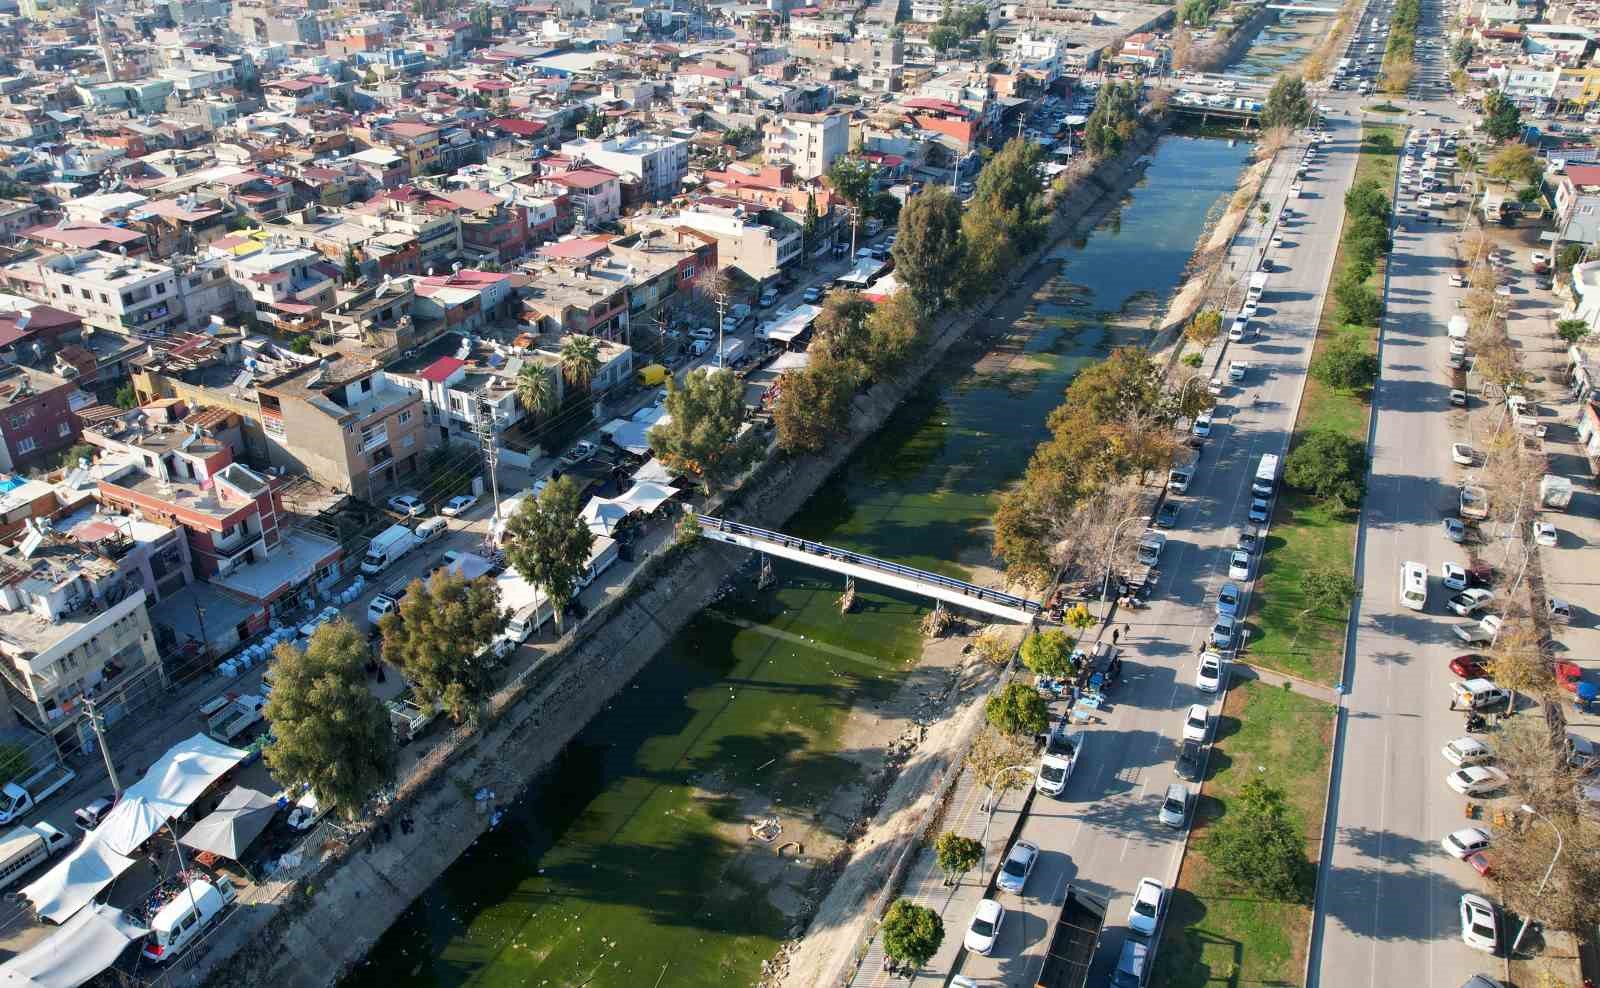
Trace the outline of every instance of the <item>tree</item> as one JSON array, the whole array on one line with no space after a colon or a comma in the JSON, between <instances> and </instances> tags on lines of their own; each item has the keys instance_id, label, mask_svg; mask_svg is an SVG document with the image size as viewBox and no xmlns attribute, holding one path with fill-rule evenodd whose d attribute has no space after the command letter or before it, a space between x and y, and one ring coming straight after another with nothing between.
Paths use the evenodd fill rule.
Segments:
<instances>
[{"instance_id":1,"label":"tree","mask_svg":"<svg viewBox=\"0 0 1600 988\"><path fill-rule=\"evenodd\" d=\"M773 406L773 416L779 447L788 452L810 453L819 452L848 430L851 405L855 390L856 374L850 366L838 360L825 357L814 357L806 368L784 374L777 399Z\"/></svg>"},{"instance_id":2,"label":"tree","mask_svg":"<svg viewBox=\"0 0 1600 988\"><path fill-rule=\"evenodd\" d=\"M900 198L891 192L883 191L872 197L868 211L870 215L879 219L886 225L892 226L897 223L902 207Z\"/></svg>"},{"instance_id":3,"label":"tree","mask_svg":"<svg viewBox=\"0 0 1600 988\"><path fill-rule=\"evenodd\" d=\"M486 576L470 581L447 570L436 573L429 581L413 580L398 608L381 618L384 657L399 668L420 697L426 702L440 704L456 722L472 719L493 691L492 665L484 657L493 639L504 629L507 616L499 607L499 587Z\"/></svg>"},{"instance_id":4,"label":"tree","mask_svg":"<svg viewBox=\"0 0 1600 988\"><path fill-rule=\"evenodd\" d=\"M370 793L394 777L395 741L386 708L368 689L366 667L370 654L365 638L347 621L341 619L319 627L303 650L291 644L280 644L274 652L273 687L264 711L275 740L262 753L276 780L290 789L308 785L320 804L348 819L353 819Z\"/></svg>"},{"instance_id":5,"label":"tree","mask_svg":"<svg viewBox=\"0 0 1600 988\"><path fill-rule=\"evenodd\" d=\"M939 25L930 30L927 36L928 43L937 51L942 54L947 53L958 45L961 40L960 32L951 26Z\"/></svg>"},{"instance_id":6,"label":"tree","mask_svg":"<svg viewBox=\"0 0 1600 988\"><path fill-rule=\"evenodd\" d=\"M975 198L967 206L962 219L962 230L965 247L961 275L958 287L960 297L969 303L1003 286L1020 261L1020 253L1014 234L1019 220L991 199Z\"/></svg>"},{"instance_id":7,"label":"tree","mask_svg":"<svg viewBox=\"0 0 1600 988\"><path fill-rule=\"evenodd\" d=\"M1274 899L1299 901L1304 895L1302 883L1307 866L1303 840L1299 828L1291 817L1283 791L1259 779L1252 779L1244 784L1237 796L1230 800L1225 814L1206 828L1200 846L1208 861L1228 882Z\"/></svg>"},{"instance_id":8,"label":"tree","mask_svg":"<svg viewBox=\"0 0 1600 988\"><path fill-rule=\"evenodd\" d=\"M525 498L507 523L506 556L508 563L528 582L542 589L553 605L558 628L565 607L575 592L593 546L595 536L581 516L580 490L570 477L563 476L547 485L537 498Z\"/></svg>"},{"instance_id":9,"label":"tree","mask_svg":"<svg viewBox=\"0 0 1600 988\"><path fill-rule=\"evenodd\" d=\"M1511 100L1498 90L1493 90L1483 99L1483 123L1485 132L1495 141L1505 141L1518 137L1522 131L1519 108Z\"/></svg>"},{"instance_id":10,"label":"tree","mask_svg":"<svg viewBox=\"0 0 1600 988\"><path fill-rule=\"evenodd\" d=\"M1043 151L1037 143L1013 137L985 165L978 175L973 200L969 205L969 210L984 202L1012 222L1012 241L1019 252L1026 253L1034 248L1042 234L1044 184L1042 174L1044 162Z\"/></svg>"},{"instance_id":11,"label":"tree","mask_svg":"<svg viewBox=\"0 0 1600 988\"><path fill-rule=\"evenodd\" d=\"M894 960L919 968L932 958L943 941L944 931L942 920L932 909L917 905L907 899L897 899L886 913L880 928L885 954Z\"/></svg>"},{"instance_id":12,"label":"tree","mask_svg":"<svg viewBox=\"0 0 1600 988\"><path fill-rule=\"evenodd\" d=\"M983 846L979 841L947 830L936 839L935 848L938 864L944 875L944 886L956 885L959 876L977 866L983 851Z\"/></svg>"},{"instance_id":13,"label":"tree","mask_svg":"<svg viewBox=\"0 0 1600 988\"><path fill-rule=\"evenodd\" d=\"M289 343L289 348L292 352L304 355L310 355L313 351L313 346L311 337L306 334L301 334L292 338Z\"/></svg>"},{"instance_id":14,"label":"tree","mask_svg":"<svg viewBox=\"0 0 1600 988\"><path fill-rule=\"evenodd\" d=\"M1081 635L1093 626L1096 619L1085 604L1080 602L1067 609L1063 615L1063 622Z\"/></svg>"},{"instance_id":15,"label":"tree","mask_svg":"<svg viewBox=\"0 0 1600 988\"><path fill-rule=\"evenodd\" d=\"M1488 161L1484 169L1485 174L1501 183L1510 184L1515 183L1532 184L1538 181L1543 173L1543 166L1531 148L1521 144L1511 144L1496 152Z\"/></svg>"},{"instance_id":16,"label":"tree","mask_svg":"<svg viewBox=\"0 0 1600 988\"><path fill-rule=\"evenodd\" d=\"M27 747L13 743L0 743L0 786L30 774L33 762Z\"/></svg>"},{"instance_id":17,"label":"tree","mask_svg":"<svg viewBox=\"0 0 1600 988\"><path fill-rule=\"evenodd\" d=\"M113 400L118 407L125 409L130 409L136 407L138 400L137 391L129 384L119 388L116 392Z\"/></svg>"},{"instance_id":18,"label":"tree","mask_svg":"<svg viewBox=\"0 0 1600 988\"><path fill-rule=\"evenodd\" d=\"M868 364L872 377L881 378L898 370L920 342L923 323L918 314L916 302L907 292L897 292L888 299L875 305L867 320L870 345Z\"/></svg>"},{"instance_id":19,"label":"tree","mask_svg":"<svg viewBox=\"0 0 1600 988\"><path fill-rule=\"evenodd\" d=\"M1557 321L1556 332L1560 339L1569 344L1574 344L1589 334L1589 325L1582 319L1565 319Z\"/></svg>"},{"instance_id":20,"label":"tree","mask_svg":"<svg viewBox=\"0 0 1600 988\"><path fill-rule=\"evenodd\" d=\"M860 158L853 156L842 156L834 161L827 174L828 181L832 188L848 201L851 205L859 209L864 208L871 190L875 169L871 164Z\"/></svg>"},{"instance_id":21,"label":"tree","mask_svg":"<svg viewBox=\"0 0 1600 988\"><path fill-rule=\"evenodd\" d=\"M1314 112L1307 93L1305 81L1298 76L1282 75L1274 82L1260 111L1260 123L1263 128L1282 126L1297 128L1302 127L1309 123Z\"/></svg>"},{"instance_id":22,"label":"tree","mask_svg":"<svg viewBox=\"0 0 1600 988\"><path fill-rule=\"evenodd\" d=\"M1096 105L1084 125L1085 143L1091 154L1097 157L1109 156L1120 151L1132 135L1137 114L1137 89L1130 83L1111 82L1102 86L1097 97Z\"/></svg>"},{"instance_id":23,"label":"tree","mask_svg":"<svg viewBox=\"0 0 1600 988\"><path fill-rule=\"evenodd\" d=\"M1309 614L1315 611L1346 612L1358 591L1355 581L1349 574L1332 568L1318 567L1299 574L1300 589L1307 606L1302 613Z\"/></svg>"},{"instance_id":24,"label":"tree","mask_svg":"<svg viewBox=\"0 0 1600 988\"><path fill-rule=\"evenodd\" d=\"M1320 381L1329 387L1343 391L1353 391L1371 387L1378 377L1379 363L1377 356L1369 351L1362 339L1352 336L1344 336L1334 339L1312 363L1312 373Z\"/></svg>"},{"instance_id":25,"label":"tree","mask_svg":"<svg viewBox=\"0 0 1600 988\"><path fill-rule=\"evenodd\" d=\"M587 388L600 367L599 342L594 337L580 334L568 334L562 340L559 353L560 366L567 381L578 388Z\"/></svg>"},{"instance_id":26,"label":"tree","mask_svg":"<svg viewBox=\"0 0 1600 988\"><path fill-rule=\"evenodd\" d=\"M1214 341L1220 333L1222 321L1222 314L1216 309L1202 309L1194 315L1186 331L1189 340L1202 348Z\"/></svg>"},{"instance_id":27,"label":"tree","mask_svg":"<svg viewBox=\"0 0 1600 988\"><path fill-rule=\"evenodd\" d=\"M1571 243L1560 248L1556 255L1556 269L1558 273L1565 274L1583 260L1586 250L1583 244Z\"/></svg>"},{"instance_id":28,"label":"tree","mask_svg":"<svg viewBox=\"0 0 1600 988\"><path fill-rule=\"evenodd\" d=\"M1457 38L1450 49L1450 59L1455 68L1459 70L1464 70L1471 60L1476 51L1474 42L1464 35Z\"/></svg>"},{"instance_id":29,"label":"tree","mask_svg":"<svg viewBox=\"0 0 1600 988\"><path fill-rule=\"evenodd\" d=\"M721 481L724 469L732 463L734 440L744 416L742 385L732 373L704 368L698 368L686 375L681 385L669 379L665 406L670 420L649 429L648 439L652 448L665 463L700 476L708 493Z\"/></svg>"},{"instance_id":30,"label":"tree","mask_svg":"<svg viewBox=\"0 0 1600 988\"><path fill-rule=\"evenodd\" d=\"M535 362L529 362L519 371L515 383L517 396L524 409L537 418L546 417L555 411L557 400L556 380L548 368Z\"/></svg>"},{"instance_id":31,"label":"tree","mask_svg":"<svg viewBox=\"0 0 1600 988\"><path fill-rule=\"evenodd\" d=\"M802 238L807 250L811 249L815 239L819 222L819 216L814 192L808 191L806 205L802 225Z\"/></svg>"},{"instance_id":32,"label":"tree","mask_svg":"<svg viewBox=\"0 0 1600 988\"><path fill-rule=\"evenodd\" d=\"M860 376L866 376L873 367L873 341L869 323L875 307L857 293L838 288L826 297L813 325L813 342L809 350L813 360L826 358L851 369Z\"/></svg>"},{"instance_id":33,"label":"tree","mask_svg":"<svg viewBox=\"0 0 1600 988\"><path fill-rule=\"evenodd\" d=\"M1061 678L1068 676L1073 670L1071 661L1072 641L1066 633L1059 629L1047 629L1030 635L1022 642L1019 652L1023 663L1029 670L1037 675Z\"/></svg>"},{"instance_id":34,"label":"tree","mask_svg":"<svg viewBox=\"0 0 1600 988\"><path fill-rule=\"evenodd\" d=\"M348 245L343 264L343 280L348 284L353 283L360 279L361 275L360 266L353 247Z\"/></svg>"},{"instance_id":35,"label":"tree","mask_svg":"<svg viewBox=\"0 0 1600 988\"><path fill-rule=\"evenodd\" d=\"M1382 301L1366 282L1366 276L1357 276L1360 272L1346 269L1335 282L1334 294L1338 307L1337 315L1340 321L1353 325L1376 326L1382 311Z\"/></svg>"},{"instance_id":36,"label":"tree","mask_svg":"<svg viewBox=\"0 0 1600 988\"><path fill-rule=\"evenodd\" d=\"M1511 697L1508 711L1515 711L1518 693L1526 693L1545 700L1554 696L1556 688L1551 662L1542 645L1542 637L1531 620L1523 614L1508 614L1504 615L1502 627L1487 650L1489 674L1496 684L1510 691Z\"/></svg>"},{"instance_id":37,"label":"tree","mask_svg":"<svg viewBox=\"0 0 1600 988\"><path fill-rule=\"evenodd\" d=\"M1390 61L1382 70L1381 86L1386 93L1395 96L1405 96L1415 76L1416 65L1408 59Z\"/></svg>"},{"instance_id":38,"label":"tree","mask_svg":"<svg viewBox=\"0 0 1600 988\"><path fill-rule=\"evenodd\" d=\"M1042 696L1029 685L1013 680L1003 690L987 699L985 710L988 722L1003 733L1020 736L1032 736L1042 733L1048 725L1048 708Z\"/></svg>"},{"instance_id":39,"label":"tree","mask_svg":"<svg viewBox=\"0 0 1600 988\"><path fill-rule=\"evenodd\" d=\"M898 225L897 240L892 250L897 280L912 294L924 316L937 311L956 284L964 250L962 235L962 206L948 187L934 187L910 198L902 210Z\"/></svg>"},{"instance_id":40,"label":"tree","mask_svg":"<svg viewBox=\"0 0 1600 988\"><path fill-rule=\"evenodd\" d=\"M1289 454L1285 466L1285 479L1291 486L1323 499L1334 499L1349 507L1359 503L1364 487L1365 447L1359 439L1327 430L1312 430Z\"/></svg>"}]
</instances>

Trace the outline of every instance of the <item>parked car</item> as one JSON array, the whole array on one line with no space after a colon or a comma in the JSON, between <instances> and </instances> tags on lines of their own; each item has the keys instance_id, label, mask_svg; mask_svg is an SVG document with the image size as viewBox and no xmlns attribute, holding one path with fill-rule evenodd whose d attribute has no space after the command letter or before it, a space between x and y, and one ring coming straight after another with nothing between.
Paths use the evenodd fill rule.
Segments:
<instances>
[{"instance_id":1,"label":"parked car","mask_svg":"<svg viewBox=\"0 0 1600 988\"><path fill-rule=\"evenodd\" d=\"M1252 522L1265 523L1270 515L1270 502L1263 498L1253 498L1248 511L1248 519Z\"/></svg>"},{"instance_id":2,"label":"parked car","mask_svg":"<svg viewBox=\"0 0 1600 988\"><path fill-rule=\"evenodd\" d=\"M100 797L87 805L74 811L74 825L77 829L86 833L95 829L100 824L115 805L115 796Z\"/></svg>"},{"instance_id":3,"label":"parked car","mask_svg":"<svg viewBox=\"0 0 1600 988\"><path fill-rule=\"evenodd\" d=\"M418 517L427 514L426 503L420 498L413 494L406 493L393 496L387 500L387 506L392 510L410 517Z\"/></svg>"},{"instance_id":4,"label":"parked car","mask_svg":"<svg viewBox=\"0 0 1600 988\"><path fill-rule=\"evenodd\" d=\"M1211 411L1207 410L1196 416L1192 426L1192 434L1203 438L1210 436L1214 419Z\"/></svg>"},{"instance_id":5,"label":"parked car","mask_svg":"<svg viewBox=\"0 0 1600 988\"><path fill-rule=\"evenodd\" d=\"M1036 844L1020 839L1014 843L1001 868L997 880L997 886L1002 890L1019 894L1023 892L1028 878L1041 852Z\"/></svg>"},{"instance_id":6,"label":"parked car","mask_svg":"<svg viewBox=\"0 0 1600 988\"><path fill-rule=\"evenodd\" d=\"M1006 911L1000 903L994 899L986 898L981 900L973 915L964 939L965 947L969 950L982 955L989 955L994 947L1002 927Z\"/></svg>"},{"instance_id":7,"label":"parked car","mask_svg":"<svg viewBox=\"0 0 1600 988\"><path fill-rule=\"evenodd\" d=\"M1193 704L1188 709L1185 715L1182 735L1184 739L1199 742L1207 741L1210 726L1208 709L1202 704Z\"/></svg>"},{"instance_id":8,"label":"parked car","mask_svg":"<svg viewBox=\"0 0 1600 988\"><path fill-rule=\"evenodd\" d=\"M1470 947L1494 954L1498 953L1500 945L1499 915L1495 906L1485 897L1472 893L1465 893L1460 900L1461 936L1464 943Z\"/></svg>"},{"instance_id":9,"label":"parked car","mask_svg":"<svg viewBox=\"0 0 1600 988\"><path fill-rule=\"evenodd\" d=\"M1454 463L1471 466L1475 461L1475 452L1469 443L1452 443L1451 448L1451 457Z\"/></svg>"},{"instance_id":10,"label":"parked car","mask_svg":"<svg viewBox=\"0 0 1600 988\"><path fill-rule=\"evenodd\" d=\"M1243 549L1233 551L1230 556L1228 572L1229 579L1242 581L1250 578L1251 555Z\"/></svg>"},{"instance_id":11,"label":"parked car","mask_svg":"<svg viewBox=\"0 0 1600 988\"><path fill-rule=\"evenodd\" d=\"M475 506L478 500L477 495L463 494L451 498L440 510L440 514L449 517L458 517Z\"/></svg>"},{"instance_id":12,"label":"parked car","mask_svg":"<svg viewBox=\"0 0 1600 988\"><path fill-rule=\"evenodd\" d=\"M1449 774L1446 781L1450 788L1456 792L1468 796L1481 796L1502 790L1508 782L1508 777L1505 772L1491 766L1473 765L1458 770Z\"/></svg>"},{"instance_id":13,"label":"parked car","mask_svg":"<svg viewBox=\"0 0 1600 988\"><path fill-rule=\"evenodd\" d=\"M1443 757L1452 764L1458 767L1466 767L1486 763L1494 759L1494 753L1484 742L1469 736L1461 736L1445 744L1441 750Z\"/></svg>"},{"instance_id":14,"label":"parked car","mask_svg":"<svg viewBox=\"0 0 1600 988\"><path fill-rule=\"evenodd\" d=\"M1158 814L1160 822L1170 827L1181 828L1185 825L1190 804L1190 790L1181 783L1172 783L1168 787Z\"/></svg>"},{"instance_id":15,"label":"parked car","mask_svg":"<svg viewBox=\"0 0 1600 988\"><path fill-rule=\"evenodd\" d=\"M1143 936L1151 936L1155 932L1165 900L1165 885L1154 878L1146 877L1141 879L1133 895L1127 922L1130 929Z\"/></svg>"},{"instance_id":16,"label":"parked car","mask_svg":"<svg viewBox=\"0 0 1600 988\"><path fill-rule=\"evenodd\" d=\"M1200 781L1202 770L1202 748L1200 742L1192 740L1184 740L1180 746L1180 751L1176 761L1176 772L1183 779L1194 782Z\"/></svg>"},{"instance_id":17,"label":"parked car","mask_svg":"<svg viewBox=\"0 0 1600 988\"><path fill-rule=\"evenodd\" d=\"M1460 592L1450 597L1447 602L1447 607L1451 612L1463 617L1469 617L1485 607L1494 599L1493 591L1481 588L1472 588Z\"/></svg>"},{"instance_id":18,"label":"parked car","mask_svg":"<svg viewBox=\"0 0 1600 988\"><path fill-rule=\"evenodd\" d=\"M1466 391L1462 389L1451 389L1449 393L1449 401L1452 406L1464 408L1468 406L1468 396Z\"/></svg>"},{"instance_id":19,"label":"parked car","mask_svg":"<svg viewBox=\"0 0 1600 988\"><path fill-rule=\"evenodd\" d=\"M575 466L587 461L595 456L599 448L595 443L586 440L575 443L573 447L560 457L559 463L565 467Z\"/></svg>"},{"instance_id":20,"label":"parked car","mask_svg":"<svg viewBox=\"0 0 1600 988\"><path fill-rule=\"evenodd\" d=\"M1441 841L1441 845L1447 853L1459 860L1463 860L1470 855L1486 849L1492 844L1492 837L1488 832L1480 828L1473 827L1460 829L1445 836Z\"/></svg>"},{"instance_id":21,"label":"parked car","mask_svg":"<svg viewBox=\"0 0 1600 988\"><path fill-rule=\"evenodd\" d=\"M1534 521L1532 525L1533 540L1537 545L1554 548L1558 542L1558 535L1555 526L1551 523L1543 521Z\"/></svg>"},{"instance_id":22,"label":"parked car","mask_svg":"<svg viewBox=\"0 0 1600 988\"><path fill-rule=\"evenodd\" d=\"M1214 693L1219 692L1221 677L1221 657L1211 652L1206 652L1200 657L1196 674L1196 687L1203 692Z\"/></svg>"},{"instance_id":23,"label":"parked car","mask_svg":"<svg viewBox=\"0 0 1600 988\"><path fill-rule=\"evenodd\" d=\"M1447 538L1451 541L1459 544L1466 542L1466 525L1458 518L1445 518L1441 523Z\"/></svg>"},{"instance_id":24,"label":"parked car","mask_svg":"<svg viewBox=\"0 0 1600 988\"><path fill-rule=\"evenodd\" d=\"M1238 609L1241 599L1239 587L1231 582L1225 582L1219 589L1215 607L1218 616L1237 616Z\"/></svg>"},{"instance_id":25,"label":"parked car","mask_svg":"<svg viewBox=\"0 0 1600 988\"><path fill-rule=\"evenodd\" d=\"M1214 623L1210 633L1210 644L1220 649L1226 649L1232 646L1235 633L1235 620L1231 617L1218 617Z\"/></svg>"}]
</instances>

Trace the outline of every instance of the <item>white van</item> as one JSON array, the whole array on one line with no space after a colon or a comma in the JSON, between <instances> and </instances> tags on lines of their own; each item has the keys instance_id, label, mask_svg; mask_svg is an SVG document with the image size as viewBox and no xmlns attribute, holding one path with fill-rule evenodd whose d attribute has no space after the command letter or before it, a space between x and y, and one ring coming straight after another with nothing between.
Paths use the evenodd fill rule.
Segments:
<instances>
[{"instance_id":1,"label":"white van","mask_svg":"<svg viewBox=\"0 0 1600 988\"><path fill-rule=\"evenodd\" d=\"M446 533L448 529L448 519L441 516L435 516L420 523L415 530L417 538L422 542L429 542Z\"/></svg>"},{"instance_id":2,"label":"white van","mask_svg":"<svg viewBox=\"0 0 1600 988\"><path fill-rule=\"evenodd\" d=\"M1422 611L1426 608L1428 589L1428 571L1426 565L1408 560L1402 564L1400 577L1401 581L1401 602L1403 606L1416 611Z\"/></svg>"},{"instance_id":3,"label":"white van","mask_svg":"<svg viewBox=\"0 0 1600 988\"><path fill-rule=\"evenodd\" d=\"M199 938L200 934L237 898L237 892L226 877L218 876L212 880L196 880L160 909L151 923L151 933L141 953L145 959L159 963L170 961Z\"/></svg>"}]
</instances>

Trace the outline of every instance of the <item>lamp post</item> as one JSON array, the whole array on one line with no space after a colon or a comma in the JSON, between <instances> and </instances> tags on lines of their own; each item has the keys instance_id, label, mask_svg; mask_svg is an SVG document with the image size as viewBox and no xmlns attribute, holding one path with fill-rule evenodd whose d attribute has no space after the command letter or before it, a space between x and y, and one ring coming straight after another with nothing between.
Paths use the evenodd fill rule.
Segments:
<instances>
[{"instance_id":1,"label":"lamp post","mask_svg":"<svg viewBox=\"0 0 1600 988\"><path fill-rule=\"evenodd\" d=\"M1550 878L1564 846L1564 839L1559 829L1545 816L1537 811L1529 804L1522 804L1520 808L1524 813L1536 816L1550 826L1555 833L1558 841L1557 848L1534 896L1535 902L1541 897ZM1529 917L1524 916L1521 926L1511 946L1508 957L1514 956L1522 940L1530 921Z\"/></svg>"},{"instance_id":2,"label":"lamp post","mask_svg":"<svg viewBox=\"0 0 1600 988\"><path fill-rule=\"evenodd\" d=\"M1007 774L1018 771L1029 773L1033 772L1033 766L1029 764L1018 764L1005 767L996 772L989 784L990 794L986 799L984 807L987 813L983 830L979 840L980 846L980 873L984 872L983 864L986 859L987 847L987 836L994 812L999 802L1000 794L996 792L996 787L1000 780Z\"/></svg>"},{"instance_id":3,"label":"lamp post","mask_svg":"<svg viewBox=\"0 0 1600 988\"><path fill-rule=\"evenodd\" d=\"M1127 517L1117 524L1113 531L1113 536L1107 552L1100 600L1103 604L1106 600L1114 557L1114 552L1120 532L1123 526L1130 522L1137 521L1146 523L1150 521L1150 516L1141 515Z\"/></svg>"}]
</instances>

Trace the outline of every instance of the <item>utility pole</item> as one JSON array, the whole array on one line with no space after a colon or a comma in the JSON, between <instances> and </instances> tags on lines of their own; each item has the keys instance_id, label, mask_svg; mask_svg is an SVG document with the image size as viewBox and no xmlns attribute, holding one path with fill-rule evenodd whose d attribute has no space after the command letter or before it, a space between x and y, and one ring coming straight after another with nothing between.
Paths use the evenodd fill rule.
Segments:
<instances>
[{"instance_id":1,"label":"utility pole","mask_svg":"<svg viewBox=\"0 0 1600 988\"><path fill-rule=\"evenodd\" d=\"M474 419L474 429L483 451L491 488L493 518L490 536L491 541L500 528L499 501L497 475L498 453L498 444L494 429L493 407L486 388L481 388L477 393L477 414ZM544 373L542 367L539 372Z\"/></svg>"},{"instance_id":2,"label":"utility pole","mask_svg":"<svg viewBox=\"0 0 1600 988\"><path fill-rule=\"evenodd\" d=\"M857 247L857 230L860 211L860 207L851 203L847 208L851 224L851 252L852 264Z\"/></svg>"},{"instance_id":3,"label":"utility pole","mask_svg":"<svg viewBox=\"0 0 1600 988\"><path fill-rule=\"evenodd\" d=\"M724 350L724 341L723 336L725 327L727 300L727 290L718 290L715 294L718 312L717 359L717 366L719 370L723 368Z\"/></svg>"},{"instance_id":4,"label":"utility pole","mask_svg":"<svg viewBox=\"0 0 1600 988\"><path fill-rule=\"evenodd\" d=\"M115 796L120 799L123 791L103 729L103 715L98 708L96 699L92 695L86 694L82 698L85 716L91 726L101 752Z\"/></svg>"}]
</instances>

